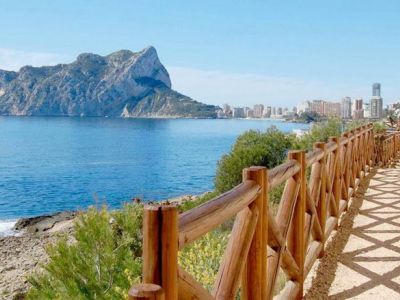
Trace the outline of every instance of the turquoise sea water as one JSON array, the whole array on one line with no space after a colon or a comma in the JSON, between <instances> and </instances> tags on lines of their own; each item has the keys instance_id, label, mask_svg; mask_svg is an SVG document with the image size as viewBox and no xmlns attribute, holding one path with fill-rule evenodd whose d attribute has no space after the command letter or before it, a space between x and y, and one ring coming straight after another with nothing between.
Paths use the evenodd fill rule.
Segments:
<instances>
[{"instance_id":1,"label":"turquoise sea water","mask_svg":"<svg viewBox=\"0 0 400 300\"><path fill-rule=\"evenodd\" d=\"M85 208L89 205L105 202L111 207L117 207L134 196L147 200L156 200L165 199L185 194L197 194L211 190L217 162L223 153L227 153L238 135L249 129L265 129L273 125L288 133L295 129L307 129L308 125L266 120L201 120L179 119L122 119L100 118L54 118L24 117L0 117L0 218L3 222L21 217L32 216L64 210Z\"/></svg>"}]
</instances>

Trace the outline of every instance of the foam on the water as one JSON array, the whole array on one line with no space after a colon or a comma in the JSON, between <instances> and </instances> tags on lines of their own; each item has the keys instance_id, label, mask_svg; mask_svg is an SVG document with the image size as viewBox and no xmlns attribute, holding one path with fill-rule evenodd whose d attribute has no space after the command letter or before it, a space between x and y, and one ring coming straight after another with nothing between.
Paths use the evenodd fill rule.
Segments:
<instances>
[{"instance_id":1,"label":"foam on the water","mask_svg":"<svg viewBox=\"0 0 400 300\"><path fill-rule=\"evenodd\" d=\"M16 222L16 220L0 220L0 237L11 236L16 236L20 234L17 231L13 230L13 228Z\"/></svg>"}]
</instances>

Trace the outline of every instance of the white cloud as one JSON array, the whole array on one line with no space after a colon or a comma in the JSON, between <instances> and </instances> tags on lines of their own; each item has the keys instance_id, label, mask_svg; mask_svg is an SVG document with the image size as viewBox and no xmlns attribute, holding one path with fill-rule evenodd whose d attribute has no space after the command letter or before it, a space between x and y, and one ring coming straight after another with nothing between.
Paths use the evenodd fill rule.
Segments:
<instances>
[{"instance_id":1,"label":"white cloud","mask_svg":"<svg viewBox=\"0 0 400 300\"><path fill-rule=\"evenodd\" d=\"M41 52L29 52L12 49L4 48L0 48L0 69L7 70L11 70L18 71L22 66L29 65L33 66L54 65L66 61L67 57L58 54Z\"/></svg>"},{"instance_id":2,"label":"white cloud","mask_svg":"<svg viewBox=\"0 0 400 300\"><path fill-rule=\"evenodd\" d=\"M359 97L364 95L368 96L369 86L361 88L344 85L330 84L320 81L303 80L295 78L270 76L254 74L229 73L221 71L209 71L180 67L169 67L168 70L170 74L174 89L195 99L204 102L212 104L220 105L224 103L240 106L246 105L250 106L257 103L273 105L292 106L297 104L302 101L310 99L325 99L335 101L339 101L343 96Z\"/></svg>"}]
</instances>

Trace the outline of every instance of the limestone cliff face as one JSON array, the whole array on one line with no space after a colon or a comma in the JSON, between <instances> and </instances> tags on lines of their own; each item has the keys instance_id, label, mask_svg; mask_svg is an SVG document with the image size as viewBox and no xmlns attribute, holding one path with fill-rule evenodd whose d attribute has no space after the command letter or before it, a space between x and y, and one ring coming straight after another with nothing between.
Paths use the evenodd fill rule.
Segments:
<instances>
[{"instance_id":1,"label":"limestone cliff face","mask_svg":"<svg viewBox=\"0 0 400 300\"><path fill-rule=\"evenodd\" d=\"M139 117L187 117L212 118L216 116L216 107L197 102L171 89L171 83L168 72L160 62L154 47L149 47L136 53L127 50L123 50L104 56L93 54L81 54L72 64L64 64L48 67L36 67L26 66L15 72L0 70L0 115L53 116L86 116Z\"/></svg>"}]
</instances>

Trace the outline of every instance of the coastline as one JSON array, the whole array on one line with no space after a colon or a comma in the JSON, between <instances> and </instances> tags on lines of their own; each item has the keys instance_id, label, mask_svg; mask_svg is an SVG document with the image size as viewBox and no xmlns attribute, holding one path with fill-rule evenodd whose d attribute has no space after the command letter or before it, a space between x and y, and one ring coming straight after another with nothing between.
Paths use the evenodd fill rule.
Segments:
<instances>
[{"instance_id":1,"label":"coastline","mask_svg":"<svg viewBox=\"0 0 400 300\"><path fill-rule=\"evenodd\" d=\"M55 242L59 236L67 235L72 238L74 222L77 217L79 212L75 211L65 211L48 215L44 215L27 218L23 218L16 220L8 220L7 226L12 228L6 228L9 235L2 236L0 232L0 298L5 300L22 299L24 294L28 290L30 285L26 278L32 273L39 270L42 264L46 263L48 258L45 249L47 245ZM184 195L159 202L160 203L175 203L178 205L184 202L196 200L199 196L197 195ZM0 222L0 228L5 228L5 226L2 227Z\"/></svg>"},{"instance_id":2,"label":"coastline","mask_svg":"<svg viewBox=\"0 0 400 300\"><path fill-rule=\"evenodd\" d=\"M5 220L0 220L0 238L4 237L13 236L17 236L21 234L21 233L16 231L13 229L18 220L19 219L3 219Z\"/></svg>"}]
</instances>

